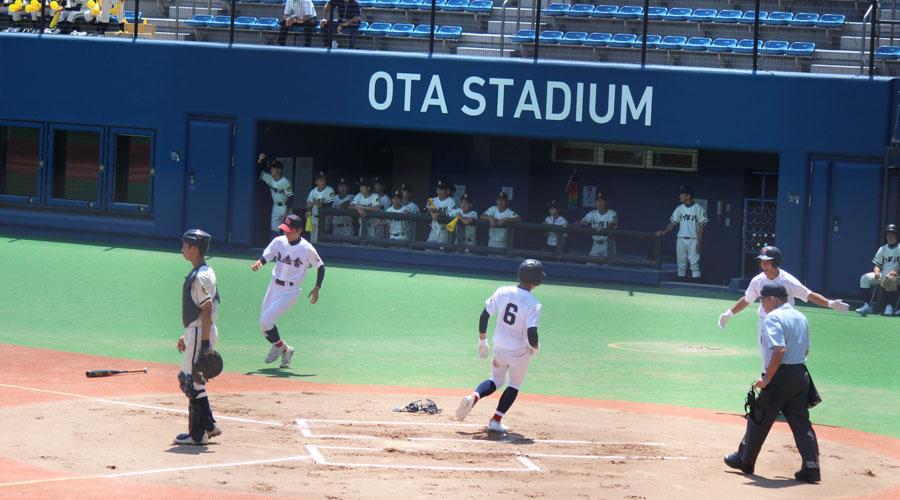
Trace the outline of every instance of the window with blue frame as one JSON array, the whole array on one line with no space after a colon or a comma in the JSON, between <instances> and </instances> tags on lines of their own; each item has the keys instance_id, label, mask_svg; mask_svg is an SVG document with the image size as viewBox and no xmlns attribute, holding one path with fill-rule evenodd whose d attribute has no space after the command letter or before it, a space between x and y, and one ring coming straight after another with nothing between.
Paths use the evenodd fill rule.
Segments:
<instances>
[{"instance_id":1,"label":"window with blue frame","mask_svg":"<svg viewBox=\"0 0 900 500\"><path fill-rule=\"evenodd\" d=\"M12 126L0 125L0 194L16 196L33 197L38 195L41 162L40 155L40 143L41 129L37 127Z\"/></svg>"},{"instance_id":2,"label":"window with blue frame","mask_svg":"<svg viewBox=\"0 0 900 500\"><path fill-rule=\"evenodd\" d=\"M151 179L153 174L152 159L152 137L148 135L142 135L123 133L114 134L112 201L116 203L139 205L149 205L151 193Z\"/></svg>"},{"instance_id":3,"label":"window with blue frame","mask_svg":"<svg viewBox=\"0 0 900 500\"><path fill-rule=\"evenodd\" d=\"M101 132L93 130L65 129L57 128L53 130L52 142L51 195L53 199L83 201L94 203L98 201L99 185L102 165L101 160Z\"/></svg>"}]
</instances>

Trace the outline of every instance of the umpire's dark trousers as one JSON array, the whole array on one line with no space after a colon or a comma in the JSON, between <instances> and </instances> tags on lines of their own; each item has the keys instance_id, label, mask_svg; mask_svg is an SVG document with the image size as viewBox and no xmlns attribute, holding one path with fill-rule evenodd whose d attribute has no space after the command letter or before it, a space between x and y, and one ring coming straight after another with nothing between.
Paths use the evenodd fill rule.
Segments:
<instances>
[{"instance_id":1,"label":"umpire's dark trousers","mask_svg":"<svg viewBox=\"0 0 900 500\"><path fill-rule=\"evenodd\" d=\"M794 440L803 460L802 469L819 468L819 455L816 435L809 420L808 401L810 378L804 364L781 365L770 383L759 393L760 408L753 411L748 419L746 431L737 453L740 460L746 466L753 467L763 444L780 411L786 419L792 431Z\"/></svg>"}]
</instances>

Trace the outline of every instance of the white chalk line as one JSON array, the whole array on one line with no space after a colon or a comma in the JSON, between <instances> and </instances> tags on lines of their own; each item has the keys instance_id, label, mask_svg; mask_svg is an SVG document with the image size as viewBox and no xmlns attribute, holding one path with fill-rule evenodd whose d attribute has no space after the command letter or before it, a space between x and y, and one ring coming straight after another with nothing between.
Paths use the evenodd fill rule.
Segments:
<instances>
[{"instance_id":1,"label":"white chalk line","mask_svg":"<svg viewBox=\"0 0 900 500\"><path fill-rule=\"evenodd\" d=\"M462 467L440 466L413 465L401 464L372 464L358 463L328 462L319 449L320 448L327 448L310 445L305 445L316 464L334 467L361 468L401 469L408 470L427 470L450 471L483 472L517 472L541 470L529 460L523 457L517 457L525 467L504 468L498 467Z\"/></svg>"},{"instance_id":2,"label":"white chalk line","mask_svg":"<svg viewBox=\"0 0 900 500\"><path fill-rule=\"evenodd\" d=\"M452 449L444 450L429 450L435 453L482 455L491 454L489 455L503 454L514 455L518 457L535 458L585 459L602 460L688 460L690 457L682 456L662 456L658 455L654 456L638 455L587 455L565 454L553 454L522 452L484 451L479 451ZM374 452L385 451L386 448L316 445L315 448L320 449L349 450L347 451L370 451ZM403 452L418 452L423 450L397 450Z\"/></svg>"},{"instance_id":3,"label":"white chalk line","mask_svg":"<svg viewBox=\"0 0 900 500\"><path fill-rule=\"evenodd\" d=\"M294 461L313 458L313 455L300 455L288 457L239 462L179 467L138 471L119 473L99 475L98 478L114 478L170 472L179 472L193 470L234 467L263 464Z\"/></svg>"}]
</instances>

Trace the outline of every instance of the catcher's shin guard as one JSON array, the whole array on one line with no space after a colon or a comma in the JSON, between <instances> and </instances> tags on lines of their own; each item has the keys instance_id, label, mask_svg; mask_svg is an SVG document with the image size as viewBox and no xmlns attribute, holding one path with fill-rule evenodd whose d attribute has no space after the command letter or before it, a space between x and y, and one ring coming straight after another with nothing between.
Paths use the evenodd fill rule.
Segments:
<instances>
[{"instance_id":1,"label":"catcher's shin guard","mask_svg":"<svg viewBox=\"0 0 900 500\"><path fill-rule=\"evenodd\" d=\"M207 419L212 417L210 412L207 418L208 407L208 398L204 398L192 399L189 405L189 433L192 439L197 442L201 441L206 430L207 424Z\"/></svg>"}]
</instances>

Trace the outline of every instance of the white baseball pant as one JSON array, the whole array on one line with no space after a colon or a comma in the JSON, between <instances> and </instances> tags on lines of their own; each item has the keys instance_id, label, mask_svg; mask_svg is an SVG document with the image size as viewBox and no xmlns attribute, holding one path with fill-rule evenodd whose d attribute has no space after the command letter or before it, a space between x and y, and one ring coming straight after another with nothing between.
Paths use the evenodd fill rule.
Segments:
<instances>
[{"instance_id":1,"label":"white baseball pant","mask_svg":"<svg viewBox=\"0 0 900 500\"><path fill-rule=\"evenodd\" d=\"M513 351L509 351L495 347L492 361L491 372L491 379L498 389L506 385L507 377L509 381L508 386L517 390L521 387L527 372L531 356L528 355L526 347Z\"/></svg>"},{"instance_id":2,"label":"white baseball pant","mask_svg":"<svg viewBox=\"0 0 900 500\"><path fill-rule=\"evenodd\" d=\"M860 279L860 288L869 288L874 285L875 286L879 286L881 283L881 279L876 278L874 272L868 272L870 273L863 274ZM886 275L882 272L882 276Z\"/></svg>"},{"instance_id":3,"label":"white baseball pant","mask_svg":"<svg viewBox=\"0 0 900 500\"><path fill-rule=\"evenodd\" d=\"M287 207L284 205L280 206L274 203L273 204L271 215L271 219L270 230L279 235L281 230L277 227L282 224L286 215L287 211Z\"/></svg>"},{"instance_id":4,"label":"white baseball pant","mask_svg":"<svg viewBox=\"0 0 900 500\"><path fill-rule=\"evenodd\" d=\"M262 304L259 324L263 334L273 328L277 319L293 306L299 299L300 288L299 283L295 283L291 287L287 281L284 286L277 284L274 277L272 277Z\"/></svg>"},{"instance_id":5,"label":"white baseball pant","mask_svg":"<svg viewBox=\"0 0 900 500\"><path fill-rule=\"evenodd\" d=\"M677 275L685 278L688 265L689 263L693 278L701 278L699 262L701 256L696 250L697 238L678 237L676 245L677 269Z\"/></svg>"},{"instance_id":6,"label":"white baseball pant","mask_svg":"<svg viewBox=\"0 0 900 500\"><path fill-rule=\"evenodd\" d=\"M201 338L202 334L200 326L190 326L185 328L184 335L184 342L186 347L181 368L181 372L189 375L192 374L194 363L199 359ZM213 348L217 344L218 338L217 329L214 323L210 327L210 347ZM198 398L206 397L205 388L205 384L200 384L195 381L193 384L195 390L199 392Z\"/></svg>"}]
</instances>

